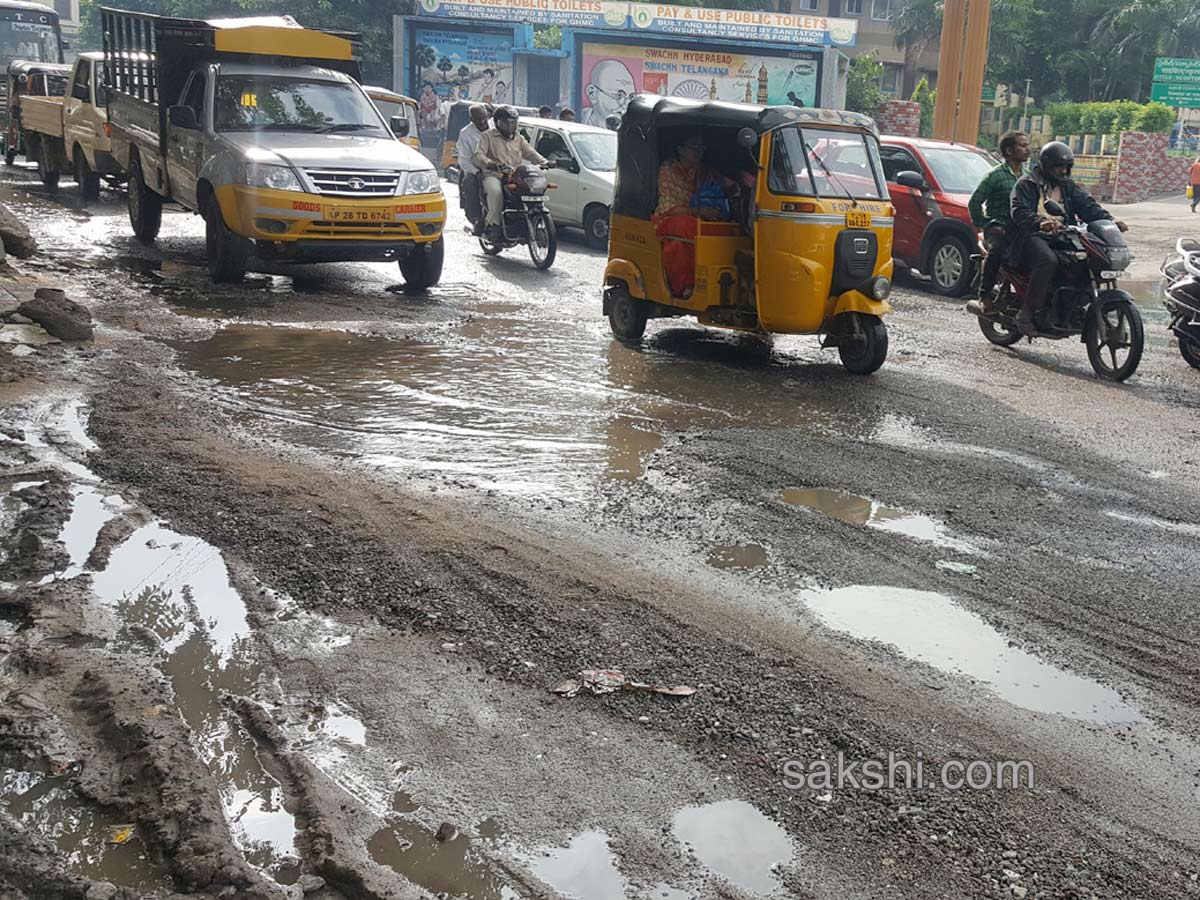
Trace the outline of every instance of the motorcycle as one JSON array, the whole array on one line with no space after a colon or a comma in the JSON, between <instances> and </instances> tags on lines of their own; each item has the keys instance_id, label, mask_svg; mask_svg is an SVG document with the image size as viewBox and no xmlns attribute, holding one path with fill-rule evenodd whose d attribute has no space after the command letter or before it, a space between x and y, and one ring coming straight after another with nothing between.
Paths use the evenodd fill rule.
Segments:
<instances>
[{"instance_id":1,"label":"motorcycle","mask_svg":"<svg viewBox=\"0 0 1200 900\"><path fill-rule=\"evenodd\" d=\"M528 246L532 262L538 270L546 270L553 264L557 250L556 229L547 204L546 191L557 186L550 183L542 167L523 164L515 169L500 174L504 203L501 219L501 236L499 240L491 240L486 234L478 239L485 254L495 255L522 243ZM481 199L485 222L488 201L485 193Z\"/></svg>"},{"instance_id":2,"label":"motorcycle","mask_svg":"<svg viewBox=\"0 0 1200 900\"><path fill-rule=\"evenodd\" d=\"M1131 295L1117 287L1118 277L1131 264L1131 253L1116 223L1104 219L1087 225L1066 225L1050 241L1060 260L1049 303L1035 314L1038 336L1054 340L1079 336L1086 347L1089 360L1096 373L1107 380L1123 382L1134 374L1144 350L1144 330L1141 316ZM999 284L991 312L978 314L980 330L990 342L1008 348L1024 337L1015 323L1029 282L1027 275L1005 264L1000 270ZM1048 200L1045 210L1053 216L1066 216L1060 204Z\"/></svg>"},{"instance_id":3,"label":"motorcycle","mask_svg":"<svg viewBox=\"0 0 1200 900\"><path fill-rule=\"evenodd\" d=\"M1170 317L1169 326L1178 339L1180 353L1186 362L1194 368L1200 368L1200 241L1188 238L1178 240L1175 248L1176 258L1167 257L1160 270L1166 285L1164 304Z\"/></svg>"}]
</instances>

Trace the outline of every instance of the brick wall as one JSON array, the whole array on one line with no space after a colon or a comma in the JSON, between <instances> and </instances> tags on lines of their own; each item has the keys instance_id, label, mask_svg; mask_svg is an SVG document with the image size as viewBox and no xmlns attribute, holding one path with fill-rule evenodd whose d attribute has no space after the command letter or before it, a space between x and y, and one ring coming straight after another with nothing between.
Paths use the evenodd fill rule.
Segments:
<instances>
[{"instance_id":1,"label":"brick wall","mask_svg":"<svg viewBox=\"0 0 1200 900\"><path fill-rule=\"evenodd\" d=\"M1131 132L1123 132L1120 137L1120 144L1114 191L1112 197L1115 202L1138 202L1159 194L1170 193L1183 194L1187 188L1188 174L1192 160L1186 157L1171 157L1167 155L1168 135Z\"/></svg>"},{"instance_id":2,"label":"brick wall","mask_svg":"<svg viewBox=\"0 0 1200 900\"><path fill-rule=\"evenodd\" d=\"M881 135L886 135L906 137L918 137L920 130L921 108L920 104L912 101L892 100L886 100L880 106L876 114L876 122Z\"/></svg>"}]
</instances>

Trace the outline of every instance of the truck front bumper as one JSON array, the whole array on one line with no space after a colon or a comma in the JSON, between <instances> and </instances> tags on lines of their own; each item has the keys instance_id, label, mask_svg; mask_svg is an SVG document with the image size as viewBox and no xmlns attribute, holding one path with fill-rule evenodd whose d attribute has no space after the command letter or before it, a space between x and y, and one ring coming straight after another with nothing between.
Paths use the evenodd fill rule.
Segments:
<instances>
[{"instance_id":1,"label":"truck front bumper","mask_svg":"<svg viewBox=\"0 0 1200 900\"><path fill-rule=\"evenodd\" d=\"M447 205L442 193L357 200L237 185L226 185L216 189L217 197L226 225L235 233L263 244L281 245L298 244L293 251L318 244L325 245L348 244L406 245L431 242L440 238L446 221ZM337 258L337 251L331 250L320 257L328 259ZM292 252L279 255L294 256L300 255Z\"/></svg>"}]
</instances>

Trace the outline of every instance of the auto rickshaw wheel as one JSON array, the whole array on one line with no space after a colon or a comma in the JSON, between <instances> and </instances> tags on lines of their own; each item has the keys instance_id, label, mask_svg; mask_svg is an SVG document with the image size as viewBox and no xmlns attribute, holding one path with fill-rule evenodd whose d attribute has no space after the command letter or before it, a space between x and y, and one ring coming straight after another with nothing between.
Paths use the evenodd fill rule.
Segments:
<instances>
[{"instance_id":1,"label":"auto rickshaw wheel","mask_svg":"<svg viewBox=\"0 0 1200 900\"><path fill-rule=\"evenodd\" d=\"M885 323L879 317L861 313L846 313L847 321L838 346L839 356L844 367L853 374L864 375L872 374L881 367L886 358L888 347L888 336Z\"/></svg>"},{"instance_id":2,"label":"auto rickshaw wheel","mask_svg":"<svg viewBox=\"0 0 1200 900\"><path fill-rule=\"evenodd\" d=\"M609 318L611 330L616 337L623 340L636 341L642 339L649 316L646 302L631 297L627 289L623 286L610 288L609 299Z\"/></svg>"}]
</instances>

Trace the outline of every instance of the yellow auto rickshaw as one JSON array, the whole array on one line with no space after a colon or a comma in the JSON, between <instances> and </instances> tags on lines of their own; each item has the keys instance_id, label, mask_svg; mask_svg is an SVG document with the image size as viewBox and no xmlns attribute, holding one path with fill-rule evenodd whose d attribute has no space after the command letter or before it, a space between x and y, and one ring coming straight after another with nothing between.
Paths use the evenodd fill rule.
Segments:
<instances>
[{"instance_id":1,"label":"yellow auto rickshaw","mask_svg":"<svg viewBox=\"0 0 1200 900\"><path fill-rule=\"evenodd\" d=\"M397 136L415 149L421 149L418 134L418 105L414 99L380 86L364 86L364 90L386 120L390 123L395 117L407 123L407 131L401 134L397 131Z\"/></svg>"},{"instance_id":2,"label":"yellow auto rickshaw","mask_svg":"<svg viewBox=\"0 0 1200 900\"><path fill-rule=\"evenodd\" d=\"M619 130L618 159L602 308L616 337L626 340L640 340L648 318L691 315L703 324L762 333L820 334L823 347L836 347L846 369L867 375L883 365L889 341L882 316L890 310L893 211L880 161L876 127L869 117L846 111L691 100L639 95L632 98Z\"/></svg>"}]
</instances>

